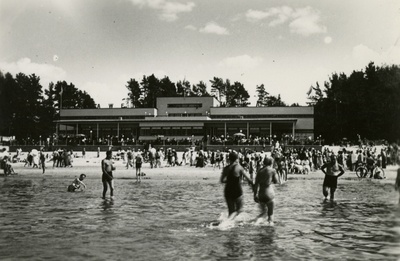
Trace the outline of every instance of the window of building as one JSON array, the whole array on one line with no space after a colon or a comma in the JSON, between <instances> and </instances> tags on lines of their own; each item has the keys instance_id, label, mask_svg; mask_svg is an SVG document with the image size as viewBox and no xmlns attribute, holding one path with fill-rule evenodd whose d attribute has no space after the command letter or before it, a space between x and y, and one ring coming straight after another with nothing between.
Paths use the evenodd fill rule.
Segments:
<instances>
[{"instance_id":1,"label":"window of building","mask_svg":"<svg viewBox=\"0 0 400 261\"><path fill-rule=\"evenodd\" d=\"M190 136L191 134L191 127L182 127L182 135L186 136Z\"/></svg>"},{"instance_id":2,"label":"window of building","mask_svg":"<svg viewBox=\"0 0 400 261\"><path fill-rule=\"evenodd\" d=\"M162 129L161 131L161 127L152 127L151 130L151 135L161 135Z\"/></svg>"},{"instance_id":3,"label":"window of building","mask_svg":"<svg viewBox=\"0 0 400 261\"><path fill-rule=\"evenodd\" d=\"M168 104L167 107L170 108L200 108L204 105L200 103L193 103L191 104Z\"/></svg>"},{"instance_id":4,"label":"window of building","mask_svg":"<svg viewBox=\"0 0 400 261\"><path fill-rule=\"evenodd\" d=\"M203 132L203 127L193 127L192 131L192 135L197 135L197 136L205 134Z\"/></svg>"},{"instance_id":5,"label":"window of building","mask_svg":"<svg viewBox=\"0 0 400 261\"><path fill-rule=\"evenodd\" d=\"M143 136L149 136L151 135L150 131L150 127L142 127L140 130L140 135Z\"/></svg>"}]
</instances>

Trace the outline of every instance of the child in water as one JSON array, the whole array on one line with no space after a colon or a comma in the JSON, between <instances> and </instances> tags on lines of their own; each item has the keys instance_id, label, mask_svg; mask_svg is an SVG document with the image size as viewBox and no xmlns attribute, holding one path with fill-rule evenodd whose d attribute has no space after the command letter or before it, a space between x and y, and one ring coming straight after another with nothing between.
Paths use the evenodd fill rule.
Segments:
<instances>
[{"instance_id":1,"label":"child in water","mask_svg":"<svg viewBox=\"0 0 400 261\"><path fill-rule=\"evenodd\" d=\"M79 178L75 178L75 179L72 183L72 184L68 186L68 192L73 192L78 189L81 188L81 184L85 189L86 187L86 186L83 182L83 181L86 177L86 175L85 174L81 174Z\"/></svg>"}]
</instances>

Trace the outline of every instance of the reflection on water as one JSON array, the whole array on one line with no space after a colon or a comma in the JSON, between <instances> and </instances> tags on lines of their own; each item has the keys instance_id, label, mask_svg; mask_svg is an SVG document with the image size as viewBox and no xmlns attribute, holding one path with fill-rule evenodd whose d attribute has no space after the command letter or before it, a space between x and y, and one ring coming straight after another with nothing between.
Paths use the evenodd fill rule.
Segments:
<instances>
[{"instance_id":1,"label":"reflection on water","mask_svg":"<svg viewBox=\"0 0 400 261\"><path fill-rule=\"evenodd\" d=\"M81 192L67 193L65 181L56 177L39 178L13 177L0 180L0 246L0 257L5 258L39 260L66 257L74 259L151 260L162 258L166 260L294 260L322 260L395 260L400 258L400 209L397 203L397 196L390 184L352 180L341 180L337 193L337 201L323 201L321 190L322 180L292 180L277 188L275 226L255 226L253 220L259 213L258 207L253 203L250 188L245 185L245 214L247 218L227 229L220 229L211 225L227 210L222 194L223 188L216 179L189 181L164 181L148 180L138 184L132 180L116 180L116 196L114 200L100 198L102 189L101 180L87 179L88 190Z\"/></svg>"}]
</instances>

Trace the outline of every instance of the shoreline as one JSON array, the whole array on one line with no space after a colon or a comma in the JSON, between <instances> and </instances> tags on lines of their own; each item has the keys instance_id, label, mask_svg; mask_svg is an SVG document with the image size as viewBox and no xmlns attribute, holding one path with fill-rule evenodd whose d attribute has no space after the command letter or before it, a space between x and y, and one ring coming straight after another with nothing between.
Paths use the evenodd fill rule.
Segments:
<instances>
[{"instance_id":1,"label":"shoreline","mask_svg":"<svg viewBox=\"0 0 400 261\"><path fill-rule=\"evenodd\" d=\"M105 153L100 154L99 159L96 152L88 152L85 158L80 157L74 158L72 163L73 167L57 167L53 168L53 161L46 161L46 169L44 174L42 174L42 169L29 167L24 167L25 162L12 163L13 168L18 175L14 176L8 176L7 178L17 177L15 176L23 177L42 178L40 177L51 178L64 178L68 180L80 175L81 173L85 173L88 179L101 179L102 172L101 169L101 160L105 157ZM203 168L190 167L189 165L183 166L165 167L166 162L164 160L162 168L155 168L151 169L149 163L143 163L142 172L147 175L142 178L142 182L150 180L186 180L190 181L201 180L207 180L212 179L218 183L222 170L208 165ZM126 169L126 163L121 160L114 160L116 170L114 174L115 179L129 179L136 180L136 172L135 168ZM313 171L306 175L298 174L288 174L289 184L291 179L324 179L324 174L320 170ZM397 170L398 166L390 165L385 170L386 179L373 181L385 183L390 183L394 184L397 174ZM358 179L354 171L347 171L339 180L370 180L369 178L363 179ZM3 171L0 176L4 176Z\"/></svg>"}]
</instances>

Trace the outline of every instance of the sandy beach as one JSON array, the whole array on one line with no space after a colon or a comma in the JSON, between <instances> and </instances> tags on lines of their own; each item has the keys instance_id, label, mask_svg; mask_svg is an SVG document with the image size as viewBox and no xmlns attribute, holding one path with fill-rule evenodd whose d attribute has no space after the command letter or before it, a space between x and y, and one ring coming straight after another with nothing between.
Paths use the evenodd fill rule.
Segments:
<instances>
[{"instance_id":1,"label":"sandy beach","mask_svg":"<svg viewBox=\"0 0 400 261\"><path fill-rule=\"evenodd\" d=\"M73 167L63 168L52 167L53 161L47 161L45 174L43 174L41 169L29 167L25 167L23 162L13 163L13 167L19 176L55 178L65 178L68 182L80 174L85 173L88 179L100 179L102 174L101 169L101 161L105 156L105 152L101 152L99 159L96 152L87 152L85 158L82 158L81 153L77 152L77 157L73 159ZM222 169L214 168L209 164L203 168L190 167L189 165L184 166L166 167L166 161L164 161L161 168L155 168L151 169L149 163L144 163L141 171L146 174L142 182L153 180L203 180L214 179L218 182ZM114 160L116 170L114 173L115 179L135 179L135 168L126 169L126 162L119 160ZM292 179L323 179L324 176L320 169L307 175L293 174L288 175L289 180ZM382 180L373 180L377 182L394 183L397 172L397 166L388 166L385 170L386 179ZM345 175L339 179L358 179L354 171L346 171ZM181 159L182 153L178 153L178 158Z\"/></svg>"}]
</instances>

